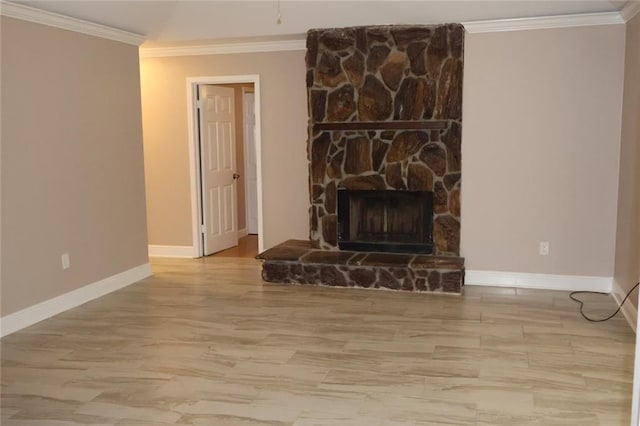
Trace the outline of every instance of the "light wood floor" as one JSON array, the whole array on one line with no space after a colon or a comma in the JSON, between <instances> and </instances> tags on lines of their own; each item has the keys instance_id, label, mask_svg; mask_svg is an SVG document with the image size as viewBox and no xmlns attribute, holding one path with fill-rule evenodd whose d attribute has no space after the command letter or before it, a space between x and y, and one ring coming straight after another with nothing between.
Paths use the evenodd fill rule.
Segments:
<instances>
[{"instance_id":1,"label":"light wood floor","mask_svg":"<svg viewBox=\"0 0 640 426\"><path fill-rule=\"evenodd\" d=\"M157 425L180 424L203 425L573 425L629 425L634 335L621 316L601 324L588 323L579 317L576 305L562 292L467 287L463 297L385 291L274 285L261 283L259 261L215 256L198 260L153 260L155 276L2 339L2 425ZM613 301L589 297L588 310L596 316L614 308Z\"/></svg>"},{"instance_id":2,"label":"light wood floor","mask_svg":"<svg viewBox=\"0 0 640 426\"><path fill-rule=\"evenodd\" d=\"M255 258L258 254L258 236L254 234L249 234L239 239L237 246L229 249L218 252L211 256L218 257L230 257L251 258Z\"/></svg>"}]
</instances>

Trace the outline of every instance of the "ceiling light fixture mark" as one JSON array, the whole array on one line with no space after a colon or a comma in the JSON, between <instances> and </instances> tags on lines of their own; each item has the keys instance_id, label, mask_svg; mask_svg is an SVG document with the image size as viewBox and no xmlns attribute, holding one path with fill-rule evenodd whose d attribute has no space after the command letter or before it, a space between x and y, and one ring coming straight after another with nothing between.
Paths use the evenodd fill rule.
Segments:
<instances>
[{"instance_id":1,"label":"ceiling light fixture mark","mask_svg":"<svg viewBox=\"0 0 640 426\"><path fill-rule=\"evenodd\" d=\"M279 26L282 22L280 8L280 0L277 0L277 23Z\"/></svg>"}]
</instances>

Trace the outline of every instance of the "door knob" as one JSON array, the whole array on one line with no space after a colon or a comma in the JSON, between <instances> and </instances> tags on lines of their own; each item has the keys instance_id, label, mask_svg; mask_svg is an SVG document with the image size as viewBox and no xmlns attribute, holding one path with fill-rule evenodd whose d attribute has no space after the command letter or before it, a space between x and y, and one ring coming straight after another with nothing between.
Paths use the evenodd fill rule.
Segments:
<instances>
[{"instance_id":1,"label":"door knob","mask_svg":"<svg viewBox=\"0 0 640 426\"><path fill-rule=\"evenodd\" d=\"M240 175L236 173L233 174L233 179L237 180L238 179L240 178Z\"/></svg>"}]
</instances>

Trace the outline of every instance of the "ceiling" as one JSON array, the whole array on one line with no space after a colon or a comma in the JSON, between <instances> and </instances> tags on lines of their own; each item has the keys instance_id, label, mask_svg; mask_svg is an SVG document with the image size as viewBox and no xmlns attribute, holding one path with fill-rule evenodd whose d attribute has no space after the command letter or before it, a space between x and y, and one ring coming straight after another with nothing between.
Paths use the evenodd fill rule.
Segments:
<instances>
[{"instance_id":1,"label":"ceiling","mask_svg":"<svg viewBox=\"0 0 640 426\"><path fill-rule=\"evenodd\" d=\"M209 41L259 37L278 38L289 38L303 34L310 28L319 28L385 24L428 24L586 13L619 11L627 1L601 0L558 0L554 1L514 0L488 1L484 0L408 1L325 1L300 0L280 2L281 24L277 23L278 1L207 1L109 0L78 0L64 1L50 0L28 1L21 0L13 2L144 35L147 41L145 45L179 44L205 40Z\"/></svg>"}]
</instances>

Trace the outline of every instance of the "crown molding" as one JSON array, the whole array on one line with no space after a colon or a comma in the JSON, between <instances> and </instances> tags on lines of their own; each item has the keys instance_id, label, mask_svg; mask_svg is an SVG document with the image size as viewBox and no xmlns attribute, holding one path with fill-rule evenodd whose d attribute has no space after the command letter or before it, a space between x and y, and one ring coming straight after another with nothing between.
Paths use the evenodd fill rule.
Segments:
<instances>
[{"instance_id":1,"label":"crown molding","mask_svg":"<svg viewBox=\"0 0 640 426\"><path fill-rule=\"evenodd\" d=\"M145 41L145 37L141 35L90 22L18 4L5 1L0 1L0 15L31 22L89 35L107 39L138 46Z\"/></svg>"},{"instance_id":2,"label":"crown molding","mask_svg":"<svg viewBox=\"0 0 640 426\"><path fill-rule=\"evenodd\" d=\"M219 44L198 45L169 47L140 47L140 57L160 57L183 56L213 55L243 53L251 53L306 50L306 41L302 39L295 40L275 41L265 41Z\"/></svg>"},{"instance_id":3,"label":"crown molding","mask_svg":"<svg viewBox=\"0 0 640 426\"><path fill-rule=\"evenodd\" d=\"M485 33L511 31L547 29L601 25L625 24L640 12L640 0L629 0L621 11L615 12L565 15L461 22L468 33ZM4 0L0 0L0 15L99 37L138 46L146 40L142 35L71 17L34 8ZM222 44L212 44L185 46L140 48L140 57L158 57L208 55L306 50L305 39L295 39L282 41L264 41Z\"/></svg>"},{"instance_id":4,"label":"crown molding","mask_svg":"<svg viewBox=\"0 0 640 426\"><path fill-rule=\"evenodd\" d=\"M547 29L602 25L621 24L626 23L620 12L608 12L606 13L598 13L566 15L494 20L480 21L471 21L462 23L465 29L469 33L487 33L511 31Z\"/></svg>"},{"instance_id":5,"label":"crown molding","mask_svg":"<svg viewBox=\"0 0 640 426\"><path fill-rule=\"evenodd\" d=\"M625 22L629 22L633 18L640 12L640 1L628 1L620 12L621 17Z\"/></svg>"}]
</instances>

